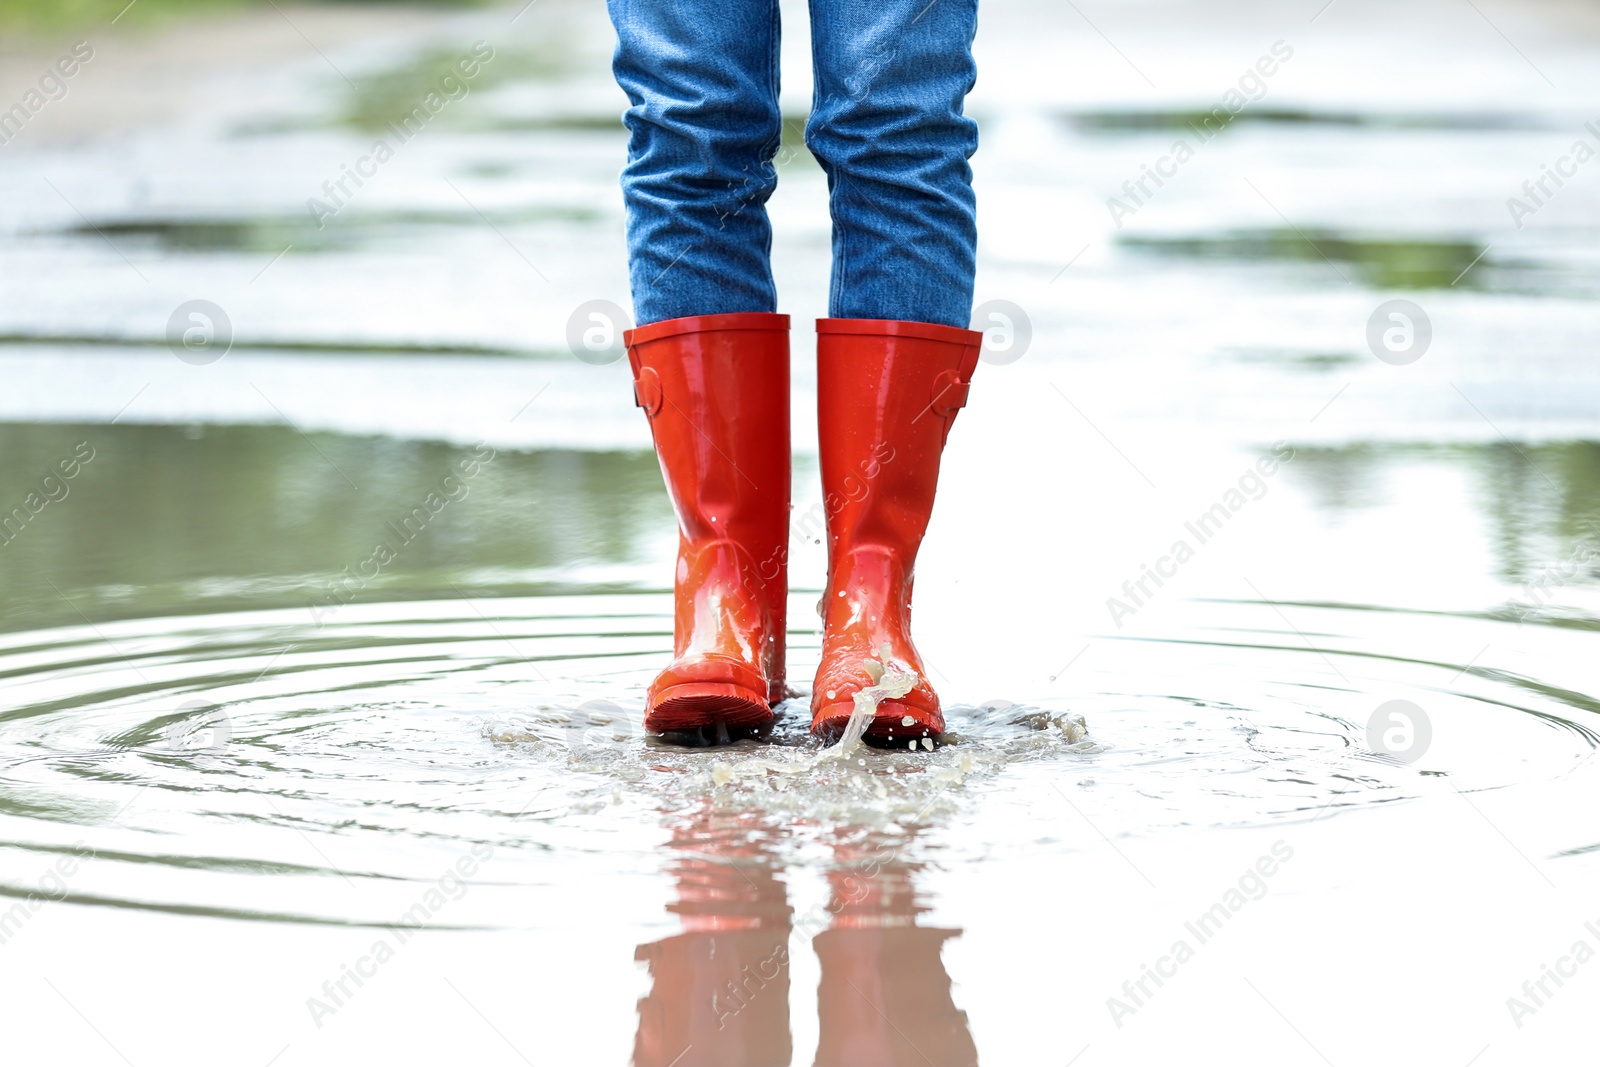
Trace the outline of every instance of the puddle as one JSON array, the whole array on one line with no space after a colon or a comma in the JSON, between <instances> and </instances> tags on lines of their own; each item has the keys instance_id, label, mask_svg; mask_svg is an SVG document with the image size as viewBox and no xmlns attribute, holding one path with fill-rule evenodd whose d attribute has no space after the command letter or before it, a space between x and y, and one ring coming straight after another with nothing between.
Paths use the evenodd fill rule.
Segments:
<instances>
[{"instance_id":1,"label":"puddle","mask_svg":"<svg viewBox=\"0 0 1600 1067\"><path fill-rule=\"evenodd\" d=\"M529 859L523 877L536 877L540 852L577 850L620 875L657 856L655 834L637 838L641 815L662 812L670 822L704 812L786 826L772 861L792 864L835 835L908 835L902 860L1001 859L1037 846L1050 822L988 822L986 797L1041 779L1101 813L1108 833L1286 824L1429 795L1428 776L1449 776L1476 791L1564 773L1595 749L1598 699L1489 668L1407 658L1408 694L1424 701L1461 746L1414 767L1367 749L1365 723L1325 712L1323 653L1355 666L1365 656L1405 657L1362 640L1363 614L1344 608L1297 609L1341 633L1305 652L1261 604L1213 608L1244 634L1181 633L1126 655L1156 655L1188 680L1180 692L1078 690L1069 700L950 706L948 742L929 752L857 748L833 760L808 733L804 702L792 702L770 738L699 749L668 744L641 731L643 691L670 640L670 601L662 593L511 598L468 595L445 601L355 603L314 622L303 609L136 619L9 634L0 643L7 697L0 732L0 848L46 854L85 840L95 855L73 888L81 902L269 921L382 924L386 907L431 878L439 856L483 844ZM451 914L448 928L513 928L543 918L519 915L516 884L498 884ZM374 887L359 896L320 896L316 886L343 877ZM960 823L983 832L930 848L937 828ZM336 860L308 863L305 834ZM597 703L614 708L613 720L597 727L589 717Z\"/></svg>"},{"instance_id":2,"label":"puddle","mask_svg":"<svg viewBox=\"0 0 1600 1067\"><path fill-rule=\"evenodd\" d=\"M468 208L460 212L350 212L321 227L307 214L241 219L148 218L90 223L63 231L77 239L99 241L110 238L132 251L167 253L251 252L274 255L290 245L298 253L315 253L381 247L402 248L409 242L434 239L425 230L481 226L483 219ZM487 217L492 225L511 226L556 222L592 224L608 215L596 209L550 206L497 211Z\"/></svg>"},{"instance_id":3,"label":"puddle","mask_svg":"<svg viewBox=\"0 0 1600 1067\"><path fill-rule=\"evenodd\" d=\"M1258 263L1280 261L1348 264L1359 281L1379 289L1431 289L1451 287L1476 262L1485 257L1486 247L1467 241L1438 239L1430 240L1364 236L1314 229L1271 229L1192 237L1128 235L1120 239L1129 248L1165 256ZM1479 278L1490 276L1494 265L1490 260Z\"/></svg>"},{"instance_id":4,"label":"puddle","mask_svg":"<svg viewBox=\"0 0 1600 1067\"><path fill-rule=\"evenodd\" d=\"M1286 1062L1312 1042L1334 1062L1524 1062L1565 1062L1582 998L1516 1028L1494 1012L1582 929L1562 902L1593 899L1600 603L1597 200L1578 180L1516 230L1502 205L1596 110L1587 39L1551 40L1537 14L1504 15L1511 48L1470 9L1391 10L1343 0L1297 37L1294 67L1118 229L1104 207L1280 28L1216 23L1260 13L1088 6L1096 31L1027 2L995 5L980 34L980 303L1003 298L1027 313L1030 345L1014 363L983 364L947 455L940 504L918 567L918 638L950 727L938 748L825 752L806 729L823 567L808 335L796 331L790 683L797 689L768 737L690 748L642 733L643 693L671 647L672 513L621 365L569 359L568 319L589 300L627 301L617 177L626 147L602 7L544 0L528 9L458 10L400 41L380 34L322 57L212 87L192 121L7 156L0 256L0 604L0 897L29 909L46 871L74 868L22 928L0 907L7 1003L40 1026L18 1047L86 1061L113 1041L136 1063L469 1060L653 1065L870 1064L1153 1063L1217 1046L1244 1062ZM810 86L786 69L780 188L770 204L782 307L800 323L827 312L829 231L823 178L801 143ZM477 39L497 49L474 83L319 229L305 205ZM1397 290L1422 295L1434 347L1414 365L1381 363L1367 347L1368 318ZM200 296L226 309L235 345L212 365L181 364L164 349L172 310ZM1130 1018L1106 1010L1218 907L1237 918ZM1373 740L1379 709L1395 700L1423 709L1430 740L1409 762ZM1404 78L1366 68L1379 30L1413 44ZM1271 479L1240 482L1276 441L1294 452ZM49 473L86 441L94 455L64 484ZM1220 506L1227 525L1202 540L1185 526ZM1389 1005L1349 1026L1352 975L1368 1004ZM1442 100L1469 68L1481 99ZM139 1019L184 1019L136 1045ZM1171 575L1174 538L1195 550Z\"/></svg>"},{"instance_id":5,"label":"puddle","mask_svg":"<svg viewBox=\"0 0 1600 1067\"><path fill-rule=\"evenodd\" d=\"M1367 111L1335 112L1252 104L1228 118L1226 126L1277 125L1392 130L1524 131L1550 126L1544 117L1534 113L1390 113ZM1170 110L1074 111L1060 113L1056 118L1075 132L1093 134L1212 131L1205 139L1219 131L1218 116L1205 110Z\"/></svg>"},{"instance_id":6,"label":"puddle","mask_svg":"<svg viewBox=\"0 0 1600 1067\"><path fill-rule=\"evenodd\" d=\"M441 100L436 113L450 126L474 110L469 97L508 82L558 82L569 79L582 70L569 45L556 38L533 44L496 48L486 43L476 48L437 48L380 71L358 77L337 121L367 132L383 132L406 119L431 91ZM612 127L618 126L617 116L611 116ZM463 77L463 70L471 71L470 77Z\"/></svg>"}]
</instances>

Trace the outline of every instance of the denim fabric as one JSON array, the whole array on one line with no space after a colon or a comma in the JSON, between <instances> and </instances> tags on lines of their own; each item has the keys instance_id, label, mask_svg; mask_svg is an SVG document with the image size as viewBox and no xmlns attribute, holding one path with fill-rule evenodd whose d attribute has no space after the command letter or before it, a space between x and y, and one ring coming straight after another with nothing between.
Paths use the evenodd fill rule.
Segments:
<instances>
[{"instance_id":1,"label":"denim fabric","mask_svg":"<svg viewBox=\"0 0 1600 1067\"><path fill-rule=\"evenodd\" d=\"M968 160L977 147L977 125L963 114L964 98L976 79L970 47L976 30L977 0L810 0L815 76L813 107L804 137L827 175L834 229L830 316L922 321L966 328L970 321L976 240L975 205ZM776 0L607 0L618 37L613 69L631 104L623 119L630 132L629 159L622 176L635 318L639 324L692 315L775 311L776 295L770 265L771 232L765 205L778 181L773 161L782 136L778 97L779 14Z\"/></svg>"}]
</instances>

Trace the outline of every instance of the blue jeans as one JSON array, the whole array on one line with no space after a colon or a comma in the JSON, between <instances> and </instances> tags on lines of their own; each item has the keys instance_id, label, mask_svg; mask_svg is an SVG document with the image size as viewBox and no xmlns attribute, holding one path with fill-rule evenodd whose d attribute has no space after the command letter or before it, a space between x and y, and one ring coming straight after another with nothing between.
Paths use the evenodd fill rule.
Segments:
<instances>
[{"instance_id":1,"label":"blue jeans","mask_svg":"<svg viewBox=\"0 0 1600 1067\"><path fill-rule=\"evenodd\" d=\"M830 316L921 321L966 328L970 322L976 242L975 205L968 160L977 148L977 125L963 114L964 97L976 80L971 45L976 30L977 0L810 0L815 74L814 100L804 139L827 174L833 230ZM623 119L630 133L629 157L623 176L632 296L638 325L691 315L776 311L776 294L770 264L771 231L765 205L776 185L782 122L778 101L779 11L776 0L607 0L618 37L614 73L632 103Z\"/></svg>"}]
</instances>

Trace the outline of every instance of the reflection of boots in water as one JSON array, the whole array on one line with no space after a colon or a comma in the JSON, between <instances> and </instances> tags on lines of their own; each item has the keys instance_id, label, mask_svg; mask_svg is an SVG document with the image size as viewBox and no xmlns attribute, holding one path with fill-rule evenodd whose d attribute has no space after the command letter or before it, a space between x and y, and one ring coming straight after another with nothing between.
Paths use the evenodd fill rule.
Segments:
<instances>
[{"instance_id":1,"label":"reflection of boots in water","mask_svg":"<svg viewBox=\"0 0 1600 1067\"><path fill-rule=\"evenodd\" d=\"M766 864L744 862L741 866L686 855L677 866L679 901L667 908L682 918L684 933L637 947L635 959L646 963L653 981L650 993L638 1002L639 1023L633 1059L635 1067L787 1067L791 1061L788 940L792 921L784 884ZM734 833L727 834L728 848L706 843L713 831L700 826L697 834L681 834L674 844L687 852L715 850L724 855L734 853Z\"/></svg>"},{"instance_id":2,"label":"reflection of boots in water","mask_svg":"<svg viewBox=\"0 0 1600 1067\"><path fill-rule=\"evenodd\" d=\"M950 979L941 959L942 945L962 931L915 926L919 908L913 898L909 867L856 864L854 868L831 873L833 925L813 940L821 967L818 1003L820 1030L816 1067L975 1067L978 1057L965 1014L954 1006Z\"/></svg>"}]
</instances>

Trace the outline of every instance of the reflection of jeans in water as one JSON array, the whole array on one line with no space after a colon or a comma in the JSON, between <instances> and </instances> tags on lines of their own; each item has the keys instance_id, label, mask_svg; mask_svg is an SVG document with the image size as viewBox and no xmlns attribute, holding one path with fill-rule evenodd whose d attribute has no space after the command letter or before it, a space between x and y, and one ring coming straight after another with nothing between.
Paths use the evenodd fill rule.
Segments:
<instances>
[{"instance_id":1,"label":"reflection of jeans in water","mask_svg":"<svg viewBox=\"0 0 1600 1067\"><path fill-rule=\"evenodd\" d=\"M833 271L829 313L835 317L897 319L969 326L976 236L969 158L977 147L977 124L963 115L963 102L976 77L970 49L976 26L977 0L810 0L815 74L814 101L804 138L828 176L833 227ZM777 0L607 0L619 39L613 70L632 103L624 118L631 135L623 183L635 315L640 324L688 315L774 311L777 301L769 259L771 231L764 205L778 181L774 161L783 133L778 101L779 12Z\"/></svg>"}]
</instances>

